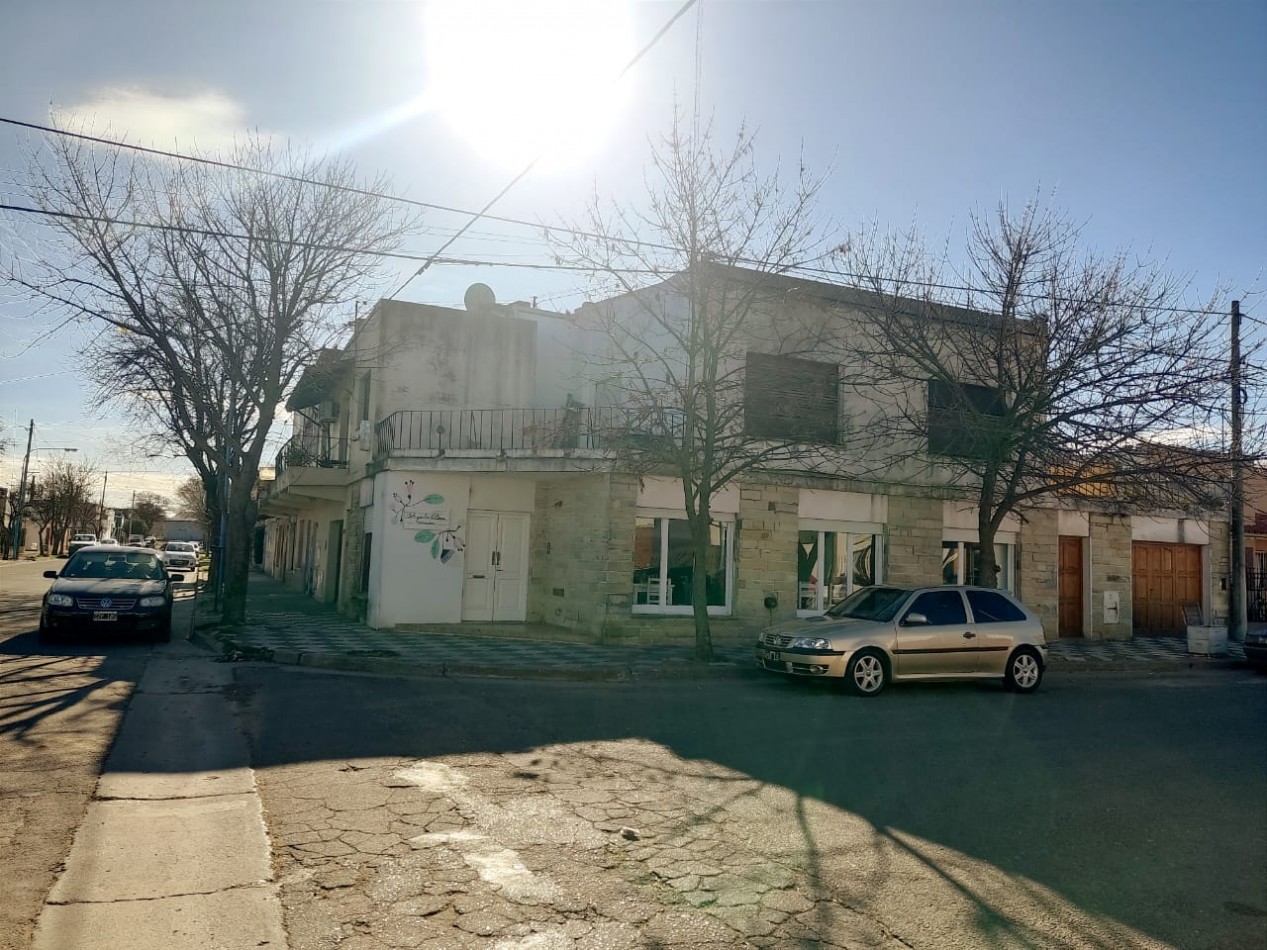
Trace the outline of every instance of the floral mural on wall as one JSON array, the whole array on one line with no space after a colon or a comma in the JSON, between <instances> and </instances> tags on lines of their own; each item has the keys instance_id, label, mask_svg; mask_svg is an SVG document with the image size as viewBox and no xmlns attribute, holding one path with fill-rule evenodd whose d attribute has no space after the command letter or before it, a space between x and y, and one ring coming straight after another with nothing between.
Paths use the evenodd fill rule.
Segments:
<instances>
[{"instance_id":1,"label":"floral mural on wall","mask_svg":"<svg viewBox=\"0 0 1267 950\"><path fill-rule=\"evenodd\" d=\"M449 563L456 555L464 550L464 539L460 536L461 524L449 529L449 510L436 508L446 501L441 494L432 493L416 498L413 494L415 482L412 478L404 482L404 493L393 492L391 506L393 523L409 528L418 528L413 538L417 543L430 545L431 556L444 564Z\"/></svg>"}]
</instances>

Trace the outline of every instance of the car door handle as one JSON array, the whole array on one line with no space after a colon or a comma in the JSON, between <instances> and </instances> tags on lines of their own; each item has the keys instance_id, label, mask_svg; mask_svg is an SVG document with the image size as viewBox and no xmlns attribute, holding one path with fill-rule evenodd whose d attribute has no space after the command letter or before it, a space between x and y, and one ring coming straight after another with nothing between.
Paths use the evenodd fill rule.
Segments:
<instances>
[{"instance_id":1,"label":"car door handle","mask_svg":"<svg viewBox=\"0 0 1267 950\"><path fill-rule=\"evenodd\" d=\"M972 632L966 632L962 635L964 639L972 639L976 637L976 634Z\"/></svg>"},{"instance_id":2,"label":"car door handle","mask_svg":"<svg viewBox=\"0 0 1267 950\"><path fill-rule=\"evenodd\" d=\"M472 579L486 579L486 575L480 574L478 575L471 575Z\"/></svg>"}]
</instances>

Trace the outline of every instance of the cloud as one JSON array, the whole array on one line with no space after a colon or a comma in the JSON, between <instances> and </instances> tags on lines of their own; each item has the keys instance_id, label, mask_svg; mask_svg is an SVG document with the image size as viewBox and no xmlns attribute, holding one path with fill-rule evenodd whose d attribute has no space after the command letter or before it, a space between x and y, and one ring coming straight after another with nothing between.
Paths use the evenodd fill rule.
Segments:
<instances>
[{"instance_id":1,"label":"cloud","mask_svg":"<svg viewBox=\"0 0 1267 950\"><path fill-rule=\"evenodd\" d=\"M86 100L55 109L54 122L58 127L76 131L90 130L97 134L111 133L135 144L207 152L227 147L246 131L245 110L238 102L219 92L207 91L190 95L164 95L140 88L108 87L96 91Z\"/></svg>"}]
</instances>

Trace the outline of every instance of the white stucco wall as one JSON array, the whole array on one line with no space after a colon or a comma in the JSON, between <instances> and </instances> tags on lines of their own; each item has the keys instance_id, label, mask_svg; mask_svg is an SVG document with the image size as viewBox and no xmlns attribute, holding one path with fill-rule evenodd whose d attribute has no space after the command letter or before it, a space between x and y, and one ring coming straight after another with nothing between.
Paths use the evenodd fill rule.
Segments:
<instances>
[{"instance_id":1,"label":"white stucco wall","mask_svg":"<svg viewBox=\"0 0 1267 950\"><path fill-rule=\"evenodd\" d=\"M367 619L371 627L388 628L407 623L459 623L461 618L463 567L461 551L444 561L433 553L433 542L415 540L421 530L436 533L449 529L461 533L468 508L470 481L469 476L416 472L387 471L376 476L372 524L374 533L370 585L371 589ZM412 499L404 521L401 517L401 499ZM410 514L427 518L426 525L410 521ZM433 503L426 501L430 496L441 500Z\"/></svg>"},{"instance_id":2,"label":"white stucco wall","mask_svg":"<svg viewBox=\"0 0 1267 950\"><path fill-rule=\"evenodd\" d=\"M676 512L685 512L684 488L680 479L652 476L642 476L636 503L639 509L655 509ZM741 494L739 485L730 482L710 498L710 511L714 514L738 514Z\"/></svg>"},{"instance_id":3,"label":"white stucco wall","mask_svg":"<svg viewBox=\"0 0 1267 950\"><path fill-rule=\"evenodd\" d=\"M1133 516L1131 520L1132 541L1144 541L1206 545L1210 544L1210 528L1208 522L1183 518L1167 518L1140 516Z\"/></svg>"},{"instance_id":4,"label":"white stucco wall","mask_svg":"<svg viewBox=\"0 0 1267 950\"><path fill-rule=\"evenodd\" d=\"M480 475L446 474L423 471L387 471L375 478L375 502L368 520L374 534L367 621L371 627L390 628L402 624L460 624L465 562L462 550L453 550L446 560L443 532L450 531L463 543L470 510L532 513L535 501L535 482L531 479Z\"/></svg>"}]
</instances>

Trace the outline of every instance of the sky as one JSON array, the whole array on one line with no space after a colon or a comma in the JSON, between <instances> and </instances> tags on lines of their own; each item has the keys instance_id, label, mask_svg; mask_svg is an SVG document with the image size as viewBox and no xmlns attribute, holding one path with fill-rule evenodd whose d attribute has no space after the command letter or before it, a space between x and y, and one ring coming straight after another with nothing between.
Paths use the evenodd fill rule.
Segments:
<instances>
[{"instance_id":1,"label":"sky","mask_svg":"<svg viewBox=\"0 0 1267 950\"><path fill-rule=\"evenodd\" d=\"M828 177L819 209L846 232L873 220L884 227L917 226L935 242L961 243L969 213L1044 192L1084 226L1084 244L1095 253L1128 248L1191 279L1194 304L1218 290L1222 307L1240 299L1253 337L1267 320L1267 0L699 0L621 77L613 77L683 6L673 2L548 4L428 3L412 0L2 0L6 47L0 59L0 117L28 122L87 121L98 134L185 153L208 153L253 131L353 160L364 177L389 176L393 194L463 209L483 207L540 151L543 159L492 208L497 215L545 223L577 223L590 194L637 206L650 146L668 129L675 103L710 117L719 142L729 140L743 123L756 132L757 159L765 170L805 163ZM182 459L146 456L130 449L136 426L109 407L94 406L75 351L99 329L85 324L49 335L57 315L0 285L0 482L13 484L34 418L33 470L43 458L70 457L108 473L107 506L125 507L134 489L167 493L192 471ZM484 219L445 253L487 265L437 265L407 285L400 298L459 307L467 285L485 281L504 303L521 298L566 311L585 299L575 274L507 266L552 260L534 231ZM0 203L21 204L28 155L42 136L0 123ZM424 255L436 251L467 218L429 211L404 249ZM0 210L0 253L40 246L40 223ZM365 294L368 300L393 293L413 267L393 267ZM1211 320L1211 333L1227 334L1226 320Z\"/></svg>"}]
</instances>

